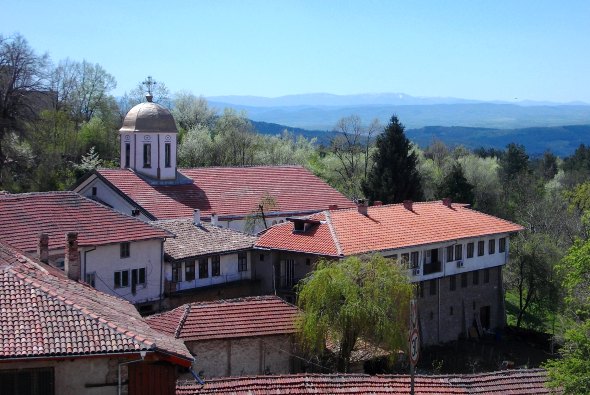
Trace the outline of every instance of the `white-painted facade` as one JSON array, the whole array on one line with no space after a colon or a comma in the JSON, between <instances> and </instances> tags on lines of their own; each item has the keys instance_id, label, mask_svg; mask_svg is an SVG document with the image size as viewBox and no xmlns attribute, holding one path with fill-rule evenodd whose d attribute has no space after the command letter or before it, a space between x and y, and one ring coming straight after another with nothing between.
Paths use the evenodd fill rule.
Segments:
<instances>
[{"instance_id":1,"label":"white-painted facade","mask_svg":"<svg viewBox=\"0 0 590 395\"><path fill-rule=\"evenodd\" d=\"M121 132L121 168L130 168L139 173L152 178L162 180L174 180L176 177L176 154L177 134L168 132L161 133Z\"/></svg>"}]
</instances>

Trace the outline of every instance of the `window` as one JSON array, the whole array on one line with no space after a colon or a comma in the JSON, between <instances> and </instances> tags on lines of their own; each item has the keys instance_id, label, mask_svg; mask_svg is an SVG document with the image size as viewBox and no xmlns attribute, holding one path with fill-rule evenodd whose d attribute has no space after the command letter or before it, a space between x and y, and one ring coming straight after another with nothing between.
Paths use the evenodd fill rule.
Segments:
<instances>
[{"instance_id":1,"label":"window","mask_svg":"<svg viewBox=\"0 0 590 395\"><path fill-rule=\"evenodd\" d=\"M436 295L437 287L437 280L430 280L429 291L429 293L432 297L432 295Z\"/></svg>"},{"instance_id":2,"label":"window","mask_svg":"<svg viewBox=\"0 0 590 395\"><path fill-rule=\"evenodd\" d=\"M129 285L129 270L124 270L120 271L115 271L114 274L114 287L117 288L128 287Z\"/></svg>"},{"instance_id":3,"label":"window","mask_svg":"<svg viewBox=\"0 0 590 395\"><path fill-rule=\"evenodd\" d=\"M14 369L0 370L0 387L3 395L16 395L27 394L52 395L55 393L54 386L55 381L53 368L38 368L34 369Z\"/></svg>"},{"instance_id":4,"label":"window","mask_svg":"<svg viewBox=\"0 0 590 395\"><path fill-rule=\"evenodd\" d=\"M97 187L92 187L92 196L96 196L97 194Z\"/></svg>"},{"instance_id":5,"label":"window","mask_svg":"<svg viewBox=\"0 0 590 395\"><path fill-rule=\"evenodd\" d=\"M310 266L311 264L311 260L310 258L306 258L306 266Z\"/></svg>"},{"instance_id":6,"label":"window","mask_svg":"<svg viewBox=\"0 0 590 395\"><path fill-rule=\"evenodd\" d=\"M458 244L456 245L455 246L455 260L462 260L463 258L462 251L462 244Z\"/></svg>"},{"instance_id":7,"label":"window","mask_svg":"<svg viewBox=\"0 0 590 395\"><path fill-rule=\"evenodd\" d=\"M238 271L242 272L248 270L247 263L247 253L243 252L239 253L238 254Z\"/></svg>"},{"instance_id":8,"label":"window","mask_svg":"<svg viewBox=\"0 0 590 395\"><path fill-rule=\"evenodd\" d=\"M479 271L474 271L473 274L473 285L478 285L479 283Z\"/></svg>"},{"instance_id":9,"label":"window","mask_svg":"<svg viewBox=\"0 0 590 395\"><path fill-rule=\"evenodd\" d=\"M143 167L146 168L151 168L151 143L147 143L143 145Z\"/></svg>"},{"instance_id":10,"label":"window","mask_svg":"<svg viewBox=\"0 0 590 395\"><path fill-rule=\"evenodd\" d=\"M189 261L185 262L185 274L184 281L194 281L195 279L195 262L193 261Z\"/></svg>"},{"instance_id":11,"label":"window","mask_svg":"<svg viewBox=\"0 0 590 395\"><path fill-rule=\"evenodd\" d=\"M219 255L211 257L211 265L212 277L220 276L220 256Z\"/></svg>"},{"instance_id":12,"label":"window","mask_svg":"<svg viewBox=\"0 0 590 395\"><path fill-rule=\"evenodd\" d=\"M95 287L96 275L96 273L94 272L90 273L87 273L86 276L86 283L93 287Z\"/></svg>"},{"instance_id":13,"label":"window","mask_svg":"<svg viewBox=\"0 0 590 395\"><path fill-rule=\"evenodd\" d=\"M135 295L137 289L137 285L143 285L144 289L145 288L146 284L145 272L145 268L140 268L138 269L132 269L131 274L131 282L132 294Z\"/></svg>"},{"instance_id":14,"label":"window","mask_svg":"<svg viewBox=\"0 0 590 395\"><path fill-rule=\"evenodd\" d=\"M172 282L179 282L183 279L181 279L181 274L182 264L180 263L173 263L172 266Z\"/></svg>"},{"instance_id":15,"label":"window","mask_svg":"<svg viewBox=\"0 0 590 395\"><path fill-rule=\"evenodd\" d=\"M411 268L415 268L419 267L419 252L415 251L417 252L412 252L410 257L411 261Z\"/></svg>"},{"instance_id":16,"label":"window","mask_svg":"<svg viewBox=\"0 0 590 395\"><path fill-rule=\"evenodd\" d=\"M474 254L474 243L472 242L467 244L467 258L473 258Z\"/></svg>"},{"instance_id":17,"label":"window","mask_svg":"<svg viewBox=\"0 0 590 395\"><path fill-rule=\"evenodd\" d=\"M170 168L171 166L171 144L169 143L165 143L165 162L164 166L167 168Z\"/></svg>"},{"instance_id":18,"label":"window","mask_svg":"<svg viewBox=\"0 0 590 395\"><path fill-rule=\"evenodd\" d=\"M402 267L407 268L409 267L409 253L404 253L402 254L401 255L401 261Z\"/></svg>"},{"instance_id":19,"label":"window","mask_svg":"<svg viewBox=\"0 0 590 395\"><path fill-rule=\"evenodd\" d=\"M264 261L264 256L265 258L264 254L260 254L259 260L262 261L260 262Z\"/></svg>"},{"instance_id":20,"label":"window","mask_svg":"<svg viewBox=\"0 0 590 395\"><path fill-rule=\"evenodd\" d=\"M209 276L208 273L208 259L206 258L203 258L199 259L199 278L206 278Z\"/></svg>"},{"instance_id":21,"label":"window","mask_svg":"<svg viewBox=\"0 0 590 395\"><path fill-rule=\"evenodd\" d=\"M453 246L449 246L446 248L447 256L447 262L455 261L454 260L454 248Z\"/></svg>"},{"instance_id":22,"label":"window","mask_svg":"<svg viewBox=\"0 0 590 395\"><path fill-rule=\"evenodd\" d=\"M125 168L129 168L130 166L130 143L126 143L125 146Z\"/></svg>"},{"instance_id":23,"label":"window","mask_svg":"<svg viewBox=\"0 0 590 395\"><path fill-rule=\"evenodd\" d=\"M462 273L461 276L461 287L466 289L468 281L467 274L467 273Z\"/></svg>"},{"instance_id":24,"label":"window","mask_svg":"<svg viewBox=\"0 0 590 395\"><path fill-rule=\"evenodd\" d=\"M500 238L499 241L499 251L500 253L504 253L506 250L506 238Z\"/></svg>"},{"instance_id":25,"label":"window","mask_svg":"<svg viewBox=\"0 0 590 395\"><path fill-rule=\"evenodd\" d=\"M490 279L490 270L491 269L488 268L484 269L483 280L484 283L489 283Z\"/></svg>"},{"instance_id":26,"label":"window","mask_svg":"<svg viewBox=\"0 0 590 395\"><path fill-rule=\"evenodd\" d=\"M122 258L126 258L130 257L130 243L128 242L122 242L124 243L120 243L120 257Z\"/></svg>"},{"instance_id":27,"label":"window","mask_svg":"<svg viewBox=\"0 0 590 395\"><path fill-rule=\"evenodd\" d=\"M449 276L450 286L450 291L455 291L456 289L456 276L451 276L450 278Z\"/></svg>"},{"instance_id":28,"label":"window","mask_svg":"<svg viewBox=\"0 0 590 395\"><path fill-rule=\"evenodd\" d=\"M478 241L478 256L483 256L484 254L485 243L482 239L481 241Z\"/></svg>"},{"instance_id":29,"label":"window","mask_svg":"<svg viewBox=\"0 0 590 395\"><path fill-rule=\"evenodd\" d=\"M488 252L490 255L495 253L495 239L490 239L489 241Z\"/></svg>"}]
</instances>

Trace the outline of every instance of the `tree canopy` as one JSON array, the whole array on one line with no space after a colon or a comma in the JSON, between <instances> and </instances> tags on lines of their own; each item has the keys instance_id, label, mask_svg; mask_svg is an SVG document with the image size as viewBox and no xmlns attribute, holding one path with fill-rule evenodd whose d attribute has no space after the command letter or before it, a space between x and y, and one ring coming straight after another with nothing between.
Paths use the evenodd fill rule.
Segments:
<instances>
[{"instance_id":1,"label":"tree canopy","mask_svg":"<svg viewBox=\"0 0 590 395\"><path fill-rule=\"evenodd\" d=\"M391 203L399 203L407 199L418 201L423 199L423 193L420 174L417 169L418 159L416 154L412 151L410 143L404 133L404 127L395 115L393 116L382 134L376 138L376 150L373 157L374 163L363 186L364 194L372 201L379 200L386 204Z\"/></svg>"},{"instance_id":2,"label":"tree canopy","mask_svg":"<svg viewBox=\"0 0 590 395\"><path fill-rule=\"evenodd\" d=\"M340 261L320 261L316 269L300 283L298 304L302 311L297 324L304 347L310 352L320 354L325 350L327 340L335 342L339 351L337 357L337 369L342 372L348 372L351 354L359 339L371 341L390 350L405 348L408 328L409 303L412 290L407 275L396 262L378 255L374 255L369 258L350 257Z\"/></svg>"}]
</instances>

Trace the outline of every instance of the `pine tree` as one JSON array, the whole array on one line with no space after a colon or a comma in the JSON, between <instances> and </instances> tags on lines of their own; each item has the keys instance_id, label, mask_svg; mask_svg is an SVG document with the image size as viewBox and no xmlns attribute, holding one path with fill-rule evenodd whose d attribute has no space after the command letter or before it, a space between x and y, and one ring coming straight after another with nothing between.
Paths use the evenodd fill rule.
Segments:
<instances>
[{"instance_id":1,"label":"pine tree","mask_svg":"<svg viewBox=\"0 0 590 395\"><path fill-rule=\"evenodd\" d=\"M404 134L404 127L394 115L383 133L376 138L376 151L374 155L374 165L363 186L364 194L372 201L379 200L386 204L393 203L400 203L407 199L417 201L424 199L420 176L417 167L418 158L416 154L411 151L410 142Z\"/></svg>"},{"instance_id":2,"label":"pine tree","mask_svg":"<svg viewBox=\"0 0 590 395\"><path fill-rule=\"evenodd\" d=\"M451 172L444 178L444 179L437 191L438 197L443 198L449 197L454 201L464 203L473 203L474 197L473 189L474 189L473 185L468 182L464 175L463 169L459 163L453 165Z\"/></svg>"}]
</instances>

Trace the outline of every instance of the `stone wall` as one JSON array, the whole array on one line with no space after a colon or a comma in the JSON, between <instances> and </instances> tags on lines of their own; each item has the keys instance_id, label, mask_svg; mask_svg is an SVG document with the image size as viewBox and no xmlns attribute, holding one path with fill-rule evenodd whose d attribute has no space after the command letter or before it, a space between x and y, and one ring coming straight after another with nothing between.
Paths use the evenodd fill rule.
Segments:
<instances>
[{"instance_id":1,"label":"stone wall","mask_svg":"<svg viewBox=\"0 0 590 395\"><path fill-rule=\"evenodd\" d=\"M293 373L291 356L292 350L292 341L291 336L285 335L268 336L249 338L192 342L187 342L187 347L195 356L193 367L194 372L203 372L205 379L214 377Z\"/></svg>"},{"instance_id":2,"label":"stone wall","mask_svg":"<svg viewBox=\"0 0 590 395\"><path fill-rule=\"evenodd\" d=\"M422 344L431 345L456 340L461 336L482 335L486 330L490 331L505 326L501 266L492 268L467 272L452 276L447 276L437 279L420 282L418 304ZM455 278L455 290L451 290L452 277ZM489 316L489 325L486 325L486 316ZM485 273L487 269L489 273L489 278ZM473 283L475 275L477 284ZM464 284L463 276L467 276Z\"/></svg>"}]
</instances>

